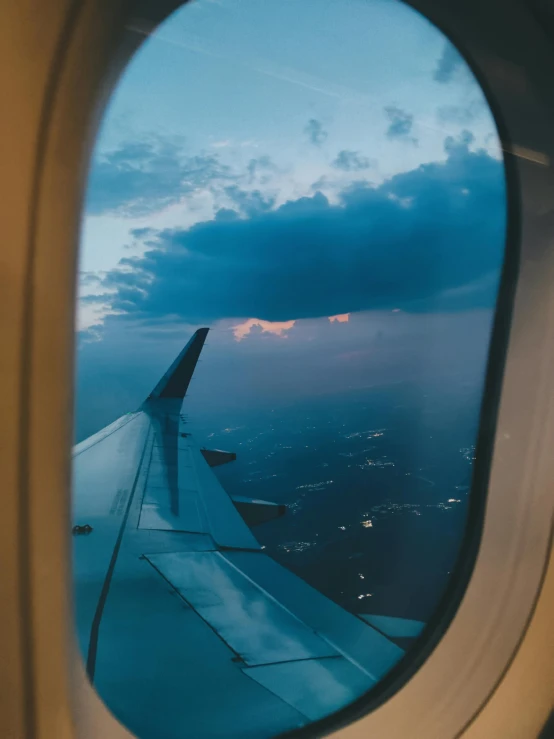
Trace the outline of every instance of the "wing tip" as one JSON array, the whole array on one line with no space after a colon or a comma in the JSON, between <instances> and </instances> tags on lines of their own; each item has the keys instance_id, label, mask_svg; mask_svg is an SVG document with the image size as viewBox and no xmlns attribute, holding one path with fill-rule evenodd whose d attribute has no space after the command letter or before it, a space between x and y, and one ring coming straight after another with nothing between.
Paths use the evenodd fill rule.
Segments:
<instances>
[{"instance_id":1,"label":"wing tip","mask_svg":"<svg viewBox=\"0 0 554 739\"><path fill-rule=\"evenodd\" d=\"M184 399L209 330L207 326L197 329L148 397L148 400L161 399Z\"/></svg>"}]
</instances>

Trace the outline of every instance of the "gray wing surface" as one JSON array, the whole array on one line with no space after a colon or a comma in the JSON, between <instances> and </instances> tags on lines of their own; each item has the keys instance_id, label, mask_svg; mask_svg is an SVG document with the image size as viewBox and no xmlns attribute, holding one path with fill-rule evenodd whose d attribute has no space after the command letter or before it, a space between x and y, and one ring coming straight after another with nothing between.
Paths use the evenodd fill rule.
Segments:
<instances>
[{"instance_id":1,"label":"gray wing surface","mask_svg":"<svg viewBox=\"0 0 554 739\"><path fill-rule=\"evenodd\" d=\"M374 625L345 611L265 554L239 511L263 510L260 520L267 520L272 503L242 499L234 504L210 468L224 459L199 447L180 418L181 405L208 330L199 329L138 412L127 415L75 447L73 470L74 572L77 633L89 677L113 713L140 737L166 739L229 736L229 726L240 737L266 737L292 729L339 709L372 687L404 654L385 634L378 617Z\"/></svg>"}]
</instances>

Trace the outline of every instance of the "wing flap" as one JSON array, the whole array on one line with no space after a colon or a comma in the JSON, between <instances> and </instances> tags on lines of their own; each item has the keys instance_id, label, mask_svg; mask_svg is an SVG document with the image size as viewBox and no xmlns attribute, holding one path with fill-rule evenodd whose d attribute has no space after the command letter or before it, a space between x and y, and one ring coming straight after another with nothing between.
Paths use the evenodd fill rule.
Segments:
<instances>
[{"instance_id":1,"label":"wing flap","mask_svg":"<svg viewBox=\"0 0 554 739\"><path fill-rule=\"evenodd\" d=\"M319 635L327 640L336 650L369 676L374 681L382 678L403 655L404 651L371 626L342 608L294 574L280 565L266 554L234 551L226 551L221 554L247 577L258 584L286 609L290 611Z\"/></svg>"},{"instance_id":2,"label":"wing flap","mask_svg":"<svg viewBox=\"0 0 554 739\"><path fill-rule=\"evenodd\" d=\"M339 655L327 642L318 636L301 621L233 566L218 552L177 552L154 555L147 555L146 559L168 580L181 596L216 632L231 649L249 666L333 656Z\"/></svg>"},{"instance_id":3,"label":"wing flap","mask_svg":"<svg viewBox=\"0 0 554 739\"><path fill-rule=\"evenodd\" d=\"M310 720L316 720L349 703L371 688L403 652L382 635L333 603L262 553L206 551L148 554L144 557L171 585L191 608L234 653L244 675L262 686ZM284 591L292 591L289 598L283 598Z\"/></svg>"},{"instance_id":4,"label":"wing flap","mask_svg":"<svg viewBox=\"0 0 554 739\"><path fill-rule=\"evenodd\" d=\"M369 624L374 627L387 636L393 638L399 638L413 639L418 637L421 633L426 625L424 622L408 619L378 615L366 614L359 614L359 617Z\"/></svg>"},{"instance_id":5,"label":"wing flap","mask_svg":"<svg viewBox=\"0 0 554 739\"><path fill-rule=\"evenodd\" d=\"M244 668L243 672L311 720L318 720L343 707L357 698L372 687L375 682L342 657L332 657L269 665L265 665L249 668Z\"/></svg>"}]
</instances>

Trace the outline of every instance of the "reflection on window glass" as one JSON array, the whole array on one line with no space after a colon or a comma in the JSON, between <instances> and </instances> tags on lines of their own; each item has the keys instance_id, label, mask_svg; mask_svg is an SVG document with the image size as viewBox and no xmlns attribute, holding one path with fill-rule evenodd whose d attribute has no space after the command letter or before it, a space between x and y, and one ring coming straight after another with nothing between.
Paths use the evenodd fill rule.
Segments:
<instances>
[{"instance_id":1,"label":"reflection on window glass","mask_svg":"<svg viewBox=\"0 0 554 739\"><path fill-rule=\"evenodd\" d=\"M506 213L505 185L499 138L483 94L462 58L438 30L403 3L380 0L283 0L277 2L199 0L180 9L145 41L116 88L94 151L84 215L79 279L77 400L73 524L76 630L90 679L112 712L142 739L269 737L327 716L370 690L413 645L444 594L464 533L487 354L504 249Z\"/></svg>"}]
</instances>

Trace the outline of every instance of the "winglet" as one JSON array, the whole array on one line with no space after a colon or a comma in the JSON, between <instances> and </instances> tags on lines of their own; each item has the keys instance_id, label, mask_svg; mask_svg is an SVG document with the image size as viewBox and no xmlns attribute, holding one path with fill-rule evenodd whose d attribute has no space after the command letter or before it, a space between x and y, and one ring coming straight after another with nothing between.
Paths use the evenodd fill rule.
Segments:
<instances>
[{"instance_id":1,"label":"winglet","mask_svg":"<svg viewBox=\"0 0 554 739\"><path fill-rule=\"evenodd\" d=\"M194 334L184 348L148 397L148 400L155 399L163 399L170 398L181 399L185 396L202 349L209 329L207 328L200 328Z\"/></svg>"}]
</instances>

